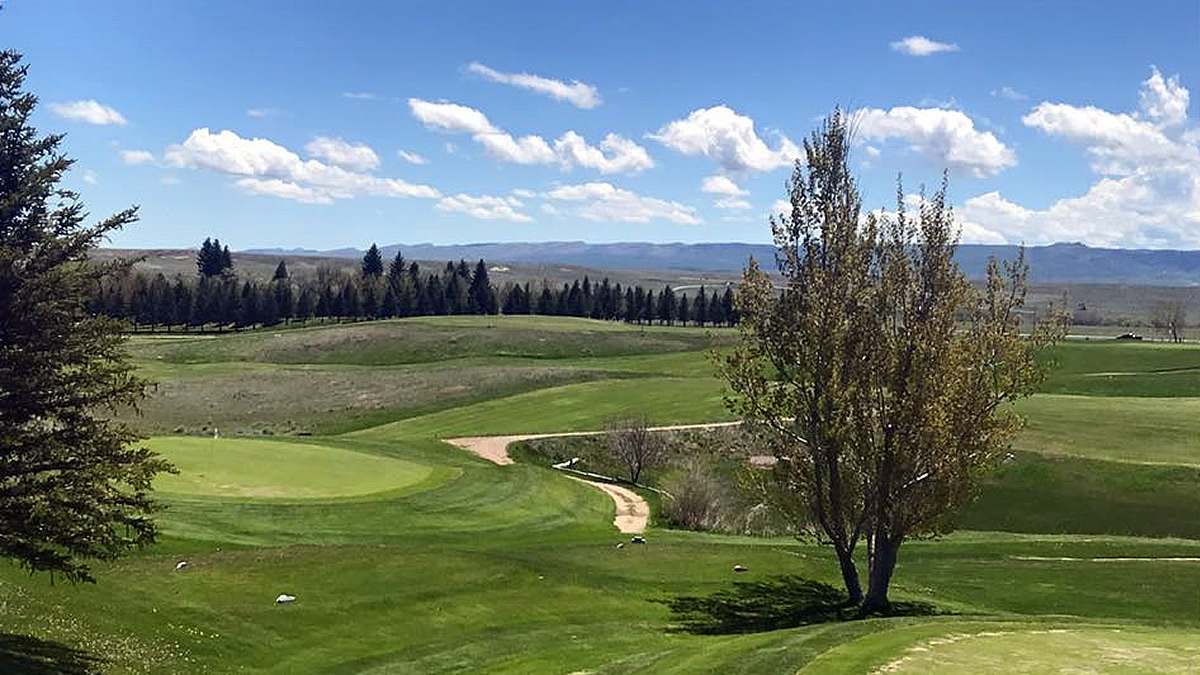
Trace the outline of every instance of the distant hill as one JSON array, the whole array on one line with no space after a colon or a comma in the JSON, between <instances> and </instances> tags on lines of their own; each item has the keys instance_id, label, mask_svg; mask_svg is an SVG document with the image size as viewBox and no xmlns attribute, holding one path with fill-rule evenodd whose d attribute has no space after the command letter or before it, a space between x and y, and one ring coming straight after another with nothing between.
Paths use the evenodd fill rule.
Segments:
<instances>
[{"instance_id":1,"label":"distant hill","mask_svg":"<svg viewBox=\"0 0 1200 675\"><path fill-rule=\"evenodd\" d=\"M381 249L387 257L401 249L407 258L426 260L484 259L491 262L579 265L602 269L675 270L714 272L740 271L750 256L773 268L774 247L767 245L736 243L667 244L635 243L537 242L533 243L482 243L442 246L427 244L385 246ZM1173 286L1200 286L1200 251L1110 249L1089 247L1079 243L1060 243L1047 246L1027 247L1032 280L1044 283L1110 283ZM988 257L1010 258L1015 256L1016 246L961 245L957 256L962 268L973 278L982 278ZM299 249L253 249L246 253L274 255L309 255L339 257L359 257L364 251L350 248L322 251Z\"/></svg>"}]
</instances>

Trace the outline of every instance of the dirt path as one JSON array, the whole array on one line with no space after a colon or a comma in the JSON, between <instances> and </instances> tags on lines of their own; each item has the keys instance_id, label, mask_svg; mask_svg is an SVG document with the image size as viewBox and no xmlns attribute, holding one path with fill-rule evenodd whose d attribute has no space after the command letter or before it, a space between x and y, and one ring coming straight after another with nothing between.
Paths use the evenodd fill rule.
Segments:
<instances>
[{"instance_id":1,"label":"dirt path","mask_svg":"<svg viewBox=\"0 0 1200 675\"><path fill-rule=\"evenodd\" d=\"M569 432L490 436L463 437L444 439L448 443L464 449L499 465L506 465L514 463L506 451L509 444L520 441L554 437L588 436L604 434L606 431L584 431L580 432ZM614 525L623 533L644 533L649 517L649 506L641 496L629 489L612 484L589 481L575 476L569 477L602 490L612 498L616 507ZM650 431L670 431L727 427L741 424L737 421L652 427Z\"/></svg>"}]
</instances>

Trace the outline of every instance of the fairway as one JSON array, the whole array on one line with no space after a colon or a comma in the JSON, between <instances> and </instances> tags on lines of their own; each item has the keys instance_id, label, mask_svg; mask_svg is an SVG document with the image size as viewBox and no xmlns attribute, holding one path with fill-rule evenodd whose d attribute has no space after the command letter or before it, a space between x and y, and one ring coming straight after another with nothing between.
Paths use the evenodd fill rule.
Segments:
<instances>
[{"instance_id":1,"label":"fairway","mask_svg":"<svg viewBox=\"0 0 1200 675\"><path fill-rule=\"evenodd\" d=\"M156 489L169 493L241 498L305 499L354 496L396 490L416 485L431 477L434 468L423 464L312 444L284 441L232 438L156 437L149 440L149 446L174 464L180 473L161 475L155 482Z\"/></svg>"},{"instance_id":2,"label":"fairway","mask_svg":"<svg viewBox=\"0 0 1200 675\"><path fill-rule=\"evenodd\" d=\"M841 645L801 670L804 675L851 672L913 674L1023 674L1052 673L1190 674L1200 670L1200 645L1194 632L1140 627L1092 626L1063 626L1030 624L938 622L877 633Z\"/></svg>"},{"instance_id":3,"label":"fairway","mask_svg":"<svg viewBox=\"0 0 1200 675\"><path fill-rule=\"evenodd\" d=\"M0 672L24 672L5 660L6 632L105 655L104 673L397 673L761 673L980 672L1187 672L1197 668L1187 640L1200 625L1200 564L1167 560L1200 557L1196 511L1200 506L1200 416L1189 369L1200 353L1195 347L1067 342L1056 348L1060 371L1017 410L1029 420L1010 457L986 482L977 501L958 515L960 531L938 540L906 543L895 584L896 599L926 602L958 616L851 621L741 634L703 635L676 632L665 599L727 591L737 582L794 575L835 584L839 571L828 550L812 542L671 530L663 526L652 493L645 546L634 546L613 526L614 502L597 489L568 479L533 454L501 467L443 442L445 437L599 430L615 419L641 416L658 425L729 421L709 352L723 332L640 327L563 317L439 317L209 336L140 338L131 346L142 373L160 384L135 421L152 438L147 444L181 469L156 481L163 534L158 544L122 560L97 564L99 584L70 587L11 568L0 572ZM219 439L180 434L216 426L229 435ZM299 598L287 608L273 604L279 592Z\"/></svg>"}]
</instances>

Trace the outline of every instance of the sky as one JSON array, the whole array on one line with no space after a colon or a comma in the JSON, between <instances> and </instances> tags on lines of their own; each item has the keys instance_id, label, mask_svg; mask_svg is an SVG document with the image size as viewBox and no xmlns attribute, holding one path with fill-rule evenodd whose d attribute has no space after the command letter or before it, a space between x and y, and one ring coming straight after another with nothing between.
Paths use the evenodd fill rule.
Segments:
<instances>
[{"instance_id":1,"label":"sky","mask_svg":"<svg viewBox=\"0 0 1200 675\"><path fill-rule=\"evenodd\" d=\"M701 2L354 2L8 0L0 14L0 44L23 53L30 72L25 86L41 100L33 121L42 133L64 133L63 150L77 162L66 180L97 218L137 203L142 220L111 237L113 247L191 247L211 235L238 249L516 241L770 242L768 215L778 211L804 140L836 105L855 116L854 168L868 209L895 208L898 178L909 203L938 186L944 170L964 242L1045 244L1062 241L1123 248L1200 248L1200 125L1188 91L1200 85L1200 1L1150 2Z\"/></svg>"}]
</instances>

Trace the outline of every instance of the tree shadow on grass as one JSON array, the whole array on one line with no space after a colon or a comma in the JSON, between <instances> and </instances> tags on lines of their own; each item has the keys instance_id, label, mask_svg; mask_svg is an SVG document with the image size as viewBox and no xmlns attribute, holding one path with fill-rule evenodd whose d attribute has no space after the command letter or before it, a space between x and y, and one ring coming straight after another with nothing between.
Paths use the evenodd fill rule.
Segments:
<instances>
[{"instance_id":1,"label":"tree shadow on grass","mask_svg":"<svg viewBox=\"0 0 1200 675\"><path fill-rule=\"evenodd\" d=\"M676 622L672 630L700 634L729 634L761 632L821 623L861 618L856 605L846 603L844 592L828 584L792 575L784 575L757 581L735 582L732 589L719 591L709 596L681 596L663 601L671 610ZM939 613L932 604L921 602L893 602L887 612L880 615L893 616L925 616Z\"/></svg>"},{"instance_id":2,"label":"tree shadow on grass","mask_svg":"<svg viewBox=\"0 0 1200 675\"><path fill-rule=\"evenodd\" d=\"M23 635L8 633L0 633L0 673L20 673L24 675L93 675L101 672L102 660L86 652L58 643Z\"/></svg>"}]
</instances>

